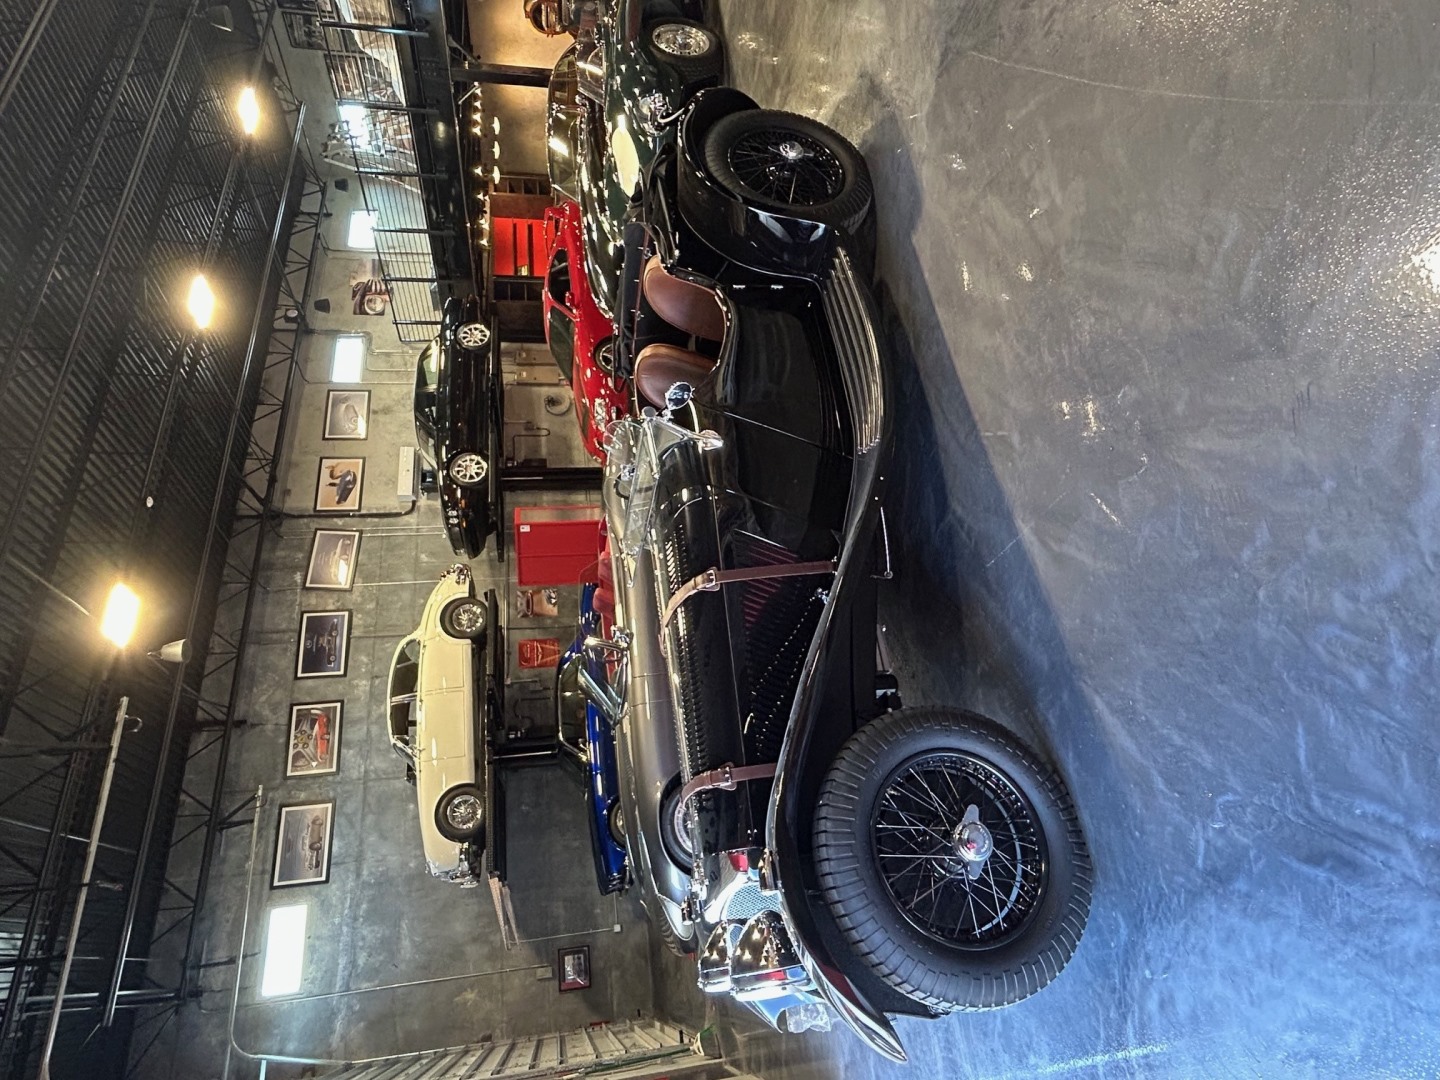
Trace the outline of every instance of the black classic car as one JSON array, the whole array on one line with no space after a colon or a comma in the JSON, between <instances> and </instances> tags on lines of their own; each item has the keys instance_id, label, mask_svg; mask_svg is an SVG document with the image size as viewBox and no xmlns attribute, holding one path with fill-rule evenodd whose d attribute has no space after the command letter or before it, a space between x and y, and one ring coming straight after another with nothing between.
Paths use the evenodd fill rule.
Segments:
<instances>
[{"instance_id":1,"label":"black classic car","mask_svg":"<svg viewBox=\"0 0 1440 1080\"><path fill-rule=\"evenodd\" d=\"M673 126L661 121L672 116L699 89L714 85L724 73L723 46L717 34L702 23L705 5L697 0L620 0L605 6L598 20L580 32L575 43L560 57L551 76L547 112L547 157L552 188L581 207L587 271L596 302L608 318L614 315L625 220L644 173L659 150L673 139Z\"/></svg>"},{"instance_id":2,"label":"black classic car","mask_svg":"<svg viewBox=\"0 0 1440 1080\"><path fill-rule=\"evenodd\" d=\"M592 647L625 657L609 708L617 715L631 860L649 910L678 949L696 954L701 988L735 996L782 1031L828 1026L836 1015L881 1054L905 1059L890 1014L926 1017L1017 1002L1053 980L1075 951L1088 914L1091 866L1076 812L1060 776L998 724L955 708L902 708L894 678L877 664L876 583L889 573L882 500L892 429L889 365L868 287L873 197L865 161L839 133L804 117L764 110L736 90L706 89L671 120L674 136L647 171L637 218L626 229L618 358L653 409L612 428L604 492L616 588L616 636ZM672 733L679 775L661 775L629 751L635 726ZM688 834L680 850L665 840L678 829Z\"/></svg>"},{"instance_id":3,"label":"black classic car","mask_svg":"<svg viewBox=\"0 0 1440 1080\"><path fill-rule=\"evenodd\" d=\"M422 487L428 492L438 492L447 535L455 554L473 558L483 550L487 538L499 528L499 468L501 461L503 394L498 344L480 318L478 298L472 296L445 302L440 333L421 351L417 362L414 407L417 439L424 464Z\"/></svg>"}]
</instances>

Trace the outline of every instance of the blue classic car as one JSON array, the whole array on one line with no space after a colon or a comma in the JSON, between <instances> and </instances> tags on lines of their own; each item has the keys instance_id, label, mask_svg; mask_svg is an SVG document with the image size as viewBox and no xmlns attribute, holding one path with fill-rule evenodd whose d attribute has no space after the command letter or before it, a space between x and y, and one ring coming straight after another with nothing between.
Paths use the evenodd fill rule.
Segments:
<instances>
[{"instance_id":1,"label":"blue classic car","mask_svg":"<svg viewBox=\"0 0 1440 1080\"><path fill-rule=\"evenodd\" d=\"M604 711L590 700L610 692L605 662L594 651L583 648L586 639L601 636L601 618L595 607L596 584L582 586L579 627L576 638L561 658L557 670L557 729L563 749L580 765L585 778L589 820L597 883L602 895L621 891L629 881L623 816L621 810L614 727Z\"/></svg>"}]
</instances>

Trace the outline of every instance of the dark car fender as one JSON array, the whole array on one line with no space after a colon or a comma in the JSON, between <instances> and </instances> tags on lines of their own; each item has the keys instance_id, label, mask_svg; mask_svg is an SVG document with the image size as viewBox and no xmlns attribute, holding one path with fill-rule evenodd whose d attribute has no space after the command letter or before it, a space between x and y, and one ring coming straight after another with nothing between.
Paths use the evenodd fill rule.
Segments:
<instances>
[{"instance_id":1,"label":"dark car fender","mask_svg":"<svg viewBox=\"0 0 1440 1080\"><path fill-rule=\"evenodd\" d=\"M857 384L870 399L868 409L851 409L858 424L862 413L873 443L857 436L852 489L846 512L842 550L833 582L806 660L780 752L766 824L766 846L770 854L770 871L785 915L806 968L822 994L872 1047L894 1060L905 1061L905 1052L888 1018L850 977L827 946L818 925L807 880L808 827L813 806L803 805L807 774L828 768L829 760L815 760L816 732L825 714L827 676L836 668L849 669L849 657L834 653L839 629L863 587L870 584L871 561L891 447L892 392L884 357L872 333L869 357L874 368ZM873 326L877 316L868 294L856 296L860 308L853 316Z\"/></svg>"},{"instance_id":2,"label":"dark car fender","mask_svg":"<svg viewBox=\"0 0 1440 1080\"><path fill-rule=\"evenodd\" d=\"M752 208L716 182L704 164L705 135L724 116L761 107L750 97L730 87L703 89L690 101L678 122L675 186L677 207L686 226L727 259L768 275L789 274L818 280L822 277L836 242L835 230L825 224L797 216L777 214Z\"/></svg>"}]
</instances>

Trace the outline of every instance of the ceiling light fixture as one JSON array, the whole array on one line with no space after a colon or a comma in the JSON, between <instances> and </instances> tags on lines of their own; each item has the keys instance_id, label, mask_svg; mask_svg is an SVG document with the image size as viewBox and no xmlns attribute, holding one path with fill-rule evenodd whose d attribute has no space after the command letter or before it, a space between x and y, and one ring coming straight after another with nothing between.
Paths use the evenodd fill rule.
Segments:
<instances>
[{"instance_id":1,"label":"ceiling light fixture","mask_svg":"<svg viewBox=\"0 0 1440 1080\"><path fill-rule=\"evenodd\" d=\"M204 330L210 326L216 306L215 295L204 273L196 273L191 282L187 296L186 307L194 321L197 329Z\"/></svg>"},{"instance_id":2,"label":"ceiling light fixture","mask_svg":"<svg viewBox=\"0 0 1440 1080\"><path fill-rule=\"evenodd\" d=\"M100 633L119 649L124 649L129 644L137 624L140 610L140 600L137 594L124 582L116 582L108 595L101 619Z\"/></svg>"},{"instance_id":3,"label":"ceiling light fixture","mask_svg":"<svg viewBox=\"0 0 1440 1080\"><path fill-rule=\"evenodd\" d=\"M237 111L242 129L246 135L254 135L258 128L261 114L260 106L255 89L251 86L246 86L241 90L237 103Z\"/></svg>"}]
</instances>

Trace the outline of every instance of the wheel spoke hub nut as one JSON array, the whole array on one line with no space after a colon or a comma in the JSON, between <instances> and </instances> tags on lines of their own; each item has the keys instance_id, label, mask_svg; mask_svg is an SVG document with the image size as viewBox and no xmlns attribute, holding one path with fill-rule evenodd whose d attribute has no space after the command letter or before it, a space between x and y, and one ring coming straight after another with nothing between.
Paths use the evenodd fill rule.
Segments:
<instances>
[{"instance_id":1,"label":"wheel spoke hub nut","mask_svg":"<svg viewBox=\"0 0 1440 1080\"><path fill-rule=\"evenodd\" d=\"M993 850L993 839L989 830L982 824L975 822L962 825L956 830L954 842L958 856L967 862L978 863L987 859Z\"/></svg>"}]
</instances>

